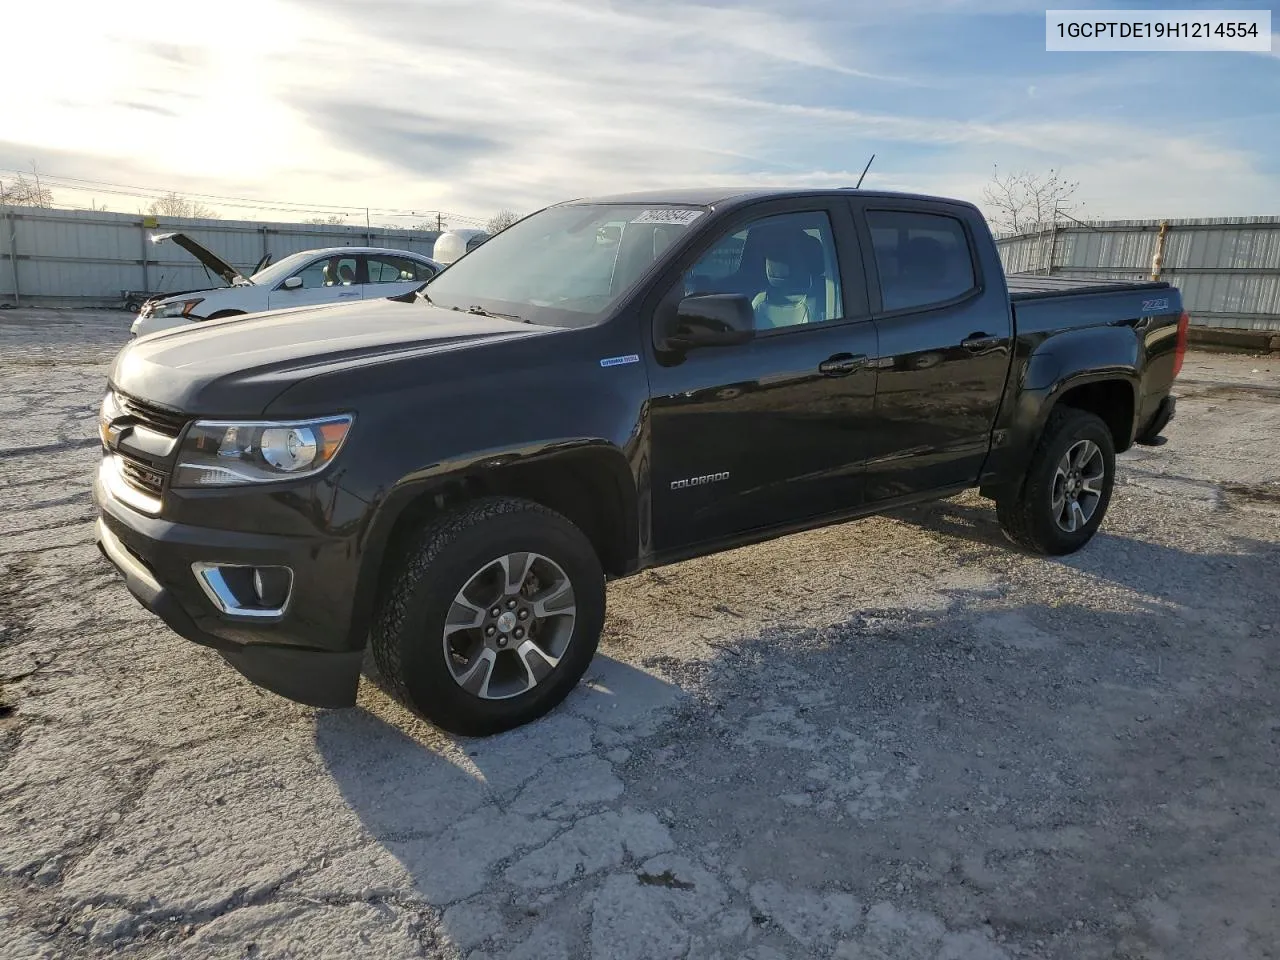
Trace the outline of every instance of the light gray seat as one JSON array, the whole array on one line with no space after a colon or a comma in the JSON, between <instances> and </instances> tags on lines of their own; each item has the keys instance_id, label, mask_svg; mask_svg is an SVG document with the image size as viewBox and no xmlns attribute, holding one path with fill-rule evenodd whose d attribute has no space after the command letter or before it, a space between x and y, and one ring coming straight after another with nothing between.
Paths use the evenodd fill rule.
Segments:
<instances>
[{"instance_id":1,"label":"light gray seat","mask_svg":"<svg viewBox=\"0 0 1280 960\"><path fill-rule=\"evenodd\" d=\"M799 227L786 224L765 224L752 229L748 241L752 254L758 254L763 261L763 288L751 299L758 329L769 329L822 321L827 318L827 285L824 278L824 255L821 242Z\"/></svg>"}]
</instances>

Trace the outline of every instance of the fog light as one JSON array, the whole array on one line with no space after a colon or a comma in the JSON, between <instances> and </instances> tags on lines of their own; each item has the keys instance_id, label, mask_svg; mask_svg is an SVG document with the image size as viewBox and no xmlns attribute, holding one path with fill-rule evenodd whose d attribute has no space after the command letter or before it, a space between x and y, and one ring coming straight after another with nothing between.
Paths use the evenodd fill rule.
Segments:
<instances>
[{"instance_id":1,"label":"fog light","mask_svg":"<svg viewBox=\"0 0 1280 960\"><path fill-rule=\"evenodd\" d=\"M292 585L292 572L289 567L277 566L261 567L197 562L192 565L192 570L205 593L217 609L224 614L246 617L277 617L282 615L289 601Z\"/></svg>"},{"instance_id":2,"label":"fog light","mask_svg":"<svg viewBox=\"0 0 1280 960\"><path fill-rule=\"evenodd\" d=\"M252 583L255 597L261 607L268 608L282 608L287 600L292 579L291 571L286 567L260 567L253 570Z\"/></svg>"}]
</instances>

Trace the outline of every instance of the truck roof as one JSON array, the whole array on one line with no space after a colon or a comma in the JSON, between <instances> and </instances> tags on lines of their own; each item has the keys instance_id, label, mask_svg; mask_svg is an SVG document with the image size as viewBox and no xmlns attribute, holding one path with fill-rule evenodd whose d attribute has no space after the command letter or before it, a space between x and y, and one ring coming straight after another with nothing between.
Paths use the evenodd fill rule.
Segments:
<instances>
[{"instance_id":1,"label":"truck roof","mask_svg":"<svg viewBox=\"0 0 1280 960\"><path fill-rule=\"evenodd\" d=\"M821 188L698 187L646 191L581 198L568 203L627 203L693 205L703 206L728 205L763 199L781 199L841 195L854 195L860 197L941 202L973 207L969 202L949 198L901 192L864 190L850 187Z\"/></svg>"}]
</instances>

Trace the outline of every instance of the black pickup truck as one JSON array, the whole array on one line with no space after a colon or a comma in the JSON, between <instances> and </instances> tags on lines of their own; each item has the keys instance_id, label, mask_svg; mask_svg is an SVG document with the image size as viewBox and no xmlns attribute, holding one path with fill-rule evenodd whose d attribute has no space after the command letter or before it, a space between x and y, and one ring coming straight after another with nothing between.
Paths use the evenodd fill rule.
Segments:
<instances>
[{"instance_id":1,"label":"black pickup truck","mask_svg":"<svg viewBox=\"0 0 1280 960\"><path fill-rule=\"evenodd\" d=\"M1100 527L1113 488L1116 451L1156 440L1175 409L1170 391L1185 352L1187 322L1177 290L1163 283L1007 279L980 211L961 201L851 190L718 192L704 190L609 197L554 205L515 224L406 297L234 318L138 338L115 359L102 409L97 540L136 598L185 638L214 648L256 684L320 707L354 704L366 644L390 689L441 727L467 734L493 733L537 718L565 698L591 661L605 617L605 581L666 563L979 487L1013 542L1030 551L1061 555L1081 548Z\"/></svg>"}]
</instances>

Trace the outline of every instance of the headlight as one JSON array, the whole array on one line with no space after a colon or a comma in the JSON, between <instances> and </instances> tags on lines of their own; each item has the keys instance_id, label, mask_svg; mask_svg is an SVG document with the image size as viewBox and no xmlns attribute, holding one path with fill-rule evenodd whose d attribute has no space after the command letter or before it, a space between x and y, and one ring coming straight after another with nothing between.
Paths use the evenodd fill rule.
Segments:
<instances>
[{"instance_id":1,"label":"headlight","mask_svg":"<svg viewBox=\"0 0 1280 960\"><path fill-rule=\"evenodd\" d=\"M338 454L353 421L351 414L310 420L270 422L197 421L189 429L182 444L172 482L173 487L217 487L294 479L317 474Z\"/></svg>"},{"instance_id":2,"label":"headlight","mask_svg":"<svg viewBox=\"0 0 1280 960\"><path fill-rule=\"evenodd\" d=\"M203 298L195 298L190 300L176 301L155 305L149 315L156 318L189 317L192 310L198 305L203 302Z\"/></svg>"},{"instance_id":3,"label":"headlight","mask_svg":"<svg viewBox=\"0 0 1280 960\"><path fill-rule=\"evenodd\" d=\"M104 397L99 414L99 435L104 447L108 447L110 439L109 423L124 412L119 404L114 390L108 390Z\"/></svg>"}]
</instances>

